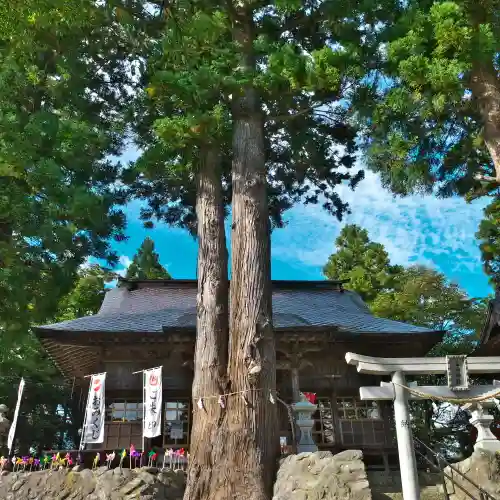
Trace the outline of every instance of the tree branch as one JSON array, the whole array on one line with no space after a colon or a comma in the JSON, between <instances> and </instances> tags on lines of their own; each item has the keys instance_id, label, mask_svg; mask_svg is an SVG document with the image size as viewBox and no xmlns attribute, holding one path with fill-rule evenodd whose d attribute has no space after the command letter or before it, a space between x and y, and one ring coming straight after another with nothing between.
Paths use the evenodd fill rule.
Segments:
<instances>
[{"instance_id":1,"label":"tree branch","mask_svg":"<svg viewBox=\"0 0 500 500\"><path fill-rule=\"evenodd\" d=\"M293 119L314 110L319 107L323 105L321 104L316 104L299 110L295 113L293 114L289 114L274 116L268 116L266 117L266 121L285 121Z\"/></svg>"}]
</instances>

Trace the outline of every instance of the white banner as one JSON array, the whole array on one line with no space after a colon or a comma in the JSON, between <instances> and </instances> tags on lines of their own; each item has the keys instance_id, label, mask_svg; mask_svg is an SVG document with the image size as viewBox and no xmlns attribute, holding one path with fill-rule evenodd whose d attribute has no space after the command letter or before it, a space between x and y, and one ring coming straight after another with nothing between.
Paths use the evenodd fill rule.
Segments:
<instances>
[{"instance_id":1,"label":"white banner","mask_svg":"<svg viewBox=\"0 0 500 500\"><path fill-rule=\"evenodd\" d=\"M23 392L25 384L25 382L22 377L19 385L17 401L16 405L13 419L8 435L8 440L7 442L9 451L9 455L11 454L11 450L13 445L16 429L17 422L19 414L20 406Z\"/></svg>"},{"instance_id":2,"label":"white banner","mask_svg":"<svg viewBox=\"0 0 500 500\"><path fill-rule=\"evenodd\" d=\"M144 409L143 432L143 437L148 438L153 438L161 435L162 394L162 367L157 367L143 372L144 380Z\"/></svg>"},{"instance_id":3,"label":"white banner","mask_svg":"<svg viewBox=\"0 0 500 500\"><path fill-rule=\"evenodd\" d=\"M91 378L84 422L84 427L82 433L82 439L81 448L86 444L104 443L105 402L105 387L106 373L92 374Z\"/></svg>"}]
</instances>

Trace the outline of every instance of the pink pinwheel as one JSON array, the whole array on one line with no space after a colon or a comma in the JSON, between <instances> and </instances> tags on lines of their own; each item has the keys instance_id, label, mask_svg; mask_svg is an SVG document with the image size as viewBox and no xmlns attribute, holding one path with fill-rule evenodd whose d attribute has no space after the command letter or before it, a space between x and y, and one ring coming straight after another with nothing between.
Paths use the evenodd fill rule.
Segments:
<instances>
[{"instance_id":1,"label":"pink pinwheel","mask_svg":"<svg viewBox=\"0 0 500 500\"><path fill-rule=\"evenodd\" d=\"M106 454L106 461L108 468L109 469L116 456L114 450L112 453L108 454Z\"/></svg>"}]
</instances>

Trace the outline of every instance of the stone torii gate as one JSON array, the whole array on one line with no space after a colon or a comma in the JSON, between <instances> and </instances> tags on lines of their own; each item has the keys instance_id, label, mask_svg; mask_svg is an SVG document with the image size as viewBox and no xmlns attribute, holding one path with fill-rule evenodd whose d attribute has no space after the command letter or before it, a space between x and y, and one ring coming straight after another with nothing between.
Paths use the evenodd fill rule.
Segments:
<instances>
[{"instance_id":1,"label":"stone torii gate","mask_svg":"<svg viewBox=\"0 0 500 500\"><path fill-rule=\"evenodd\" d=\"M488 414L487 408L493 398L500 395L500 383L494 380L493 385L470 386L468 374L492 374L500 373L500 357L477 357L457 356L418 358L380 358L347 353L345 357L347 364L356 366L358 373L383 376L391 374L392 382L381 382L380 387L360 387L360 400L390 400L394 402L394 411L402 487L404 500L418 500L420 496L415 453L410 422L409 399L436 399L451 402L455 404L468 403L467 409L472 412L471 423L478 429L478 437L474 449L487 449L493 451L500 451L500 443L489 429L493 417ZM414 384L406 386L405 374L412 375L430 375L434 374L447 375L447 386L418 386Z\"/></svg>"}]
</instances>

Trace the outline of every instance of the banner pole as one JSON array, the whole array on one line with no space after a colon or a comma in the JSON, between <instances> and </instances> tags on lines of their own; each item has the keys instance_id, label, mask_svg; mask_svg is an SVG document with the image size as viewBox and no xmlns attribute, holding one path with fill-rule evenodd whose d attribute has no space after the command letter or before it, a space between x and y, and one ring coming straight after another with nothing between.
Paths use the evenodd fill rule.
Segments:
<instances>
[{"instance_id":1,"label":"banner pole","mask_svg":"<svg viewBox=\"0 0 500 500\"><path fill-rule=\"evenodd\" d=\"M21 378L18 388L18 396L15 409L13 420L10 427L8 435L8 453L10 457L11 452L14 442L14 440L17 424L21 402L22 397L24 390L25 383L24 378Z\"/></svg>"},{"instance_id":2,"label":"banner pole","mask_svg":"<svg viewBox=\"0 0 500 500\"><path fill-rule=\"evenodd\" d=\"M87 400L84 410L84 417L81 435L80 440L79 451L83 451L85 446L85 433L87 425L87 413L88 402L91 395L92 384L90 381L89 386L89 388ZM84 377L85 378L91 378L92 376L93 375L89 375Z\"/></svg>"}]
</instances>

